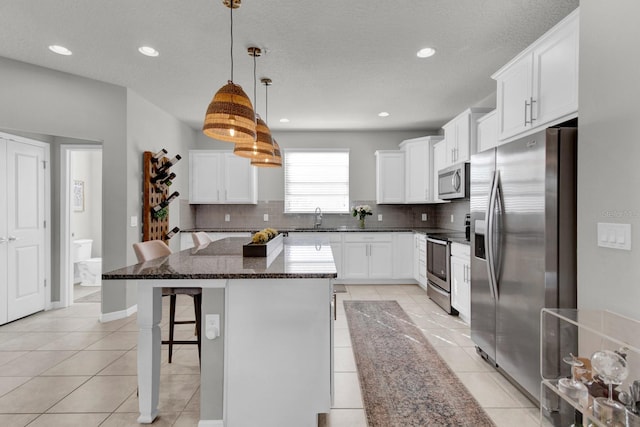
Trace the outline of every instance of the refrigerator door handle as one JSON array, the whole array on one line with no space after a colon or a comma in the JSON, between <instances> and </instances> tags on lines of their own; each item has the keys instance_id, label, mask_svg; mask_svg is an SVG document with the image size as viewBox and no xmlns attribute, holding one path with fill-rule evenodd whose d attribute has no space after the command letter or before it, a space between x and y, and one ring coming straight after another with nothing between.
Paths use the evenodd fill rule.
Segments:
<instances>
[{"instance_id":1,"label":"refrigerator door handle","mask_svg":"<svg viewBox=\"0 0 640 427\"><path fill-rule=\"evenodd\" d=\"M485 242L487 258L488 275L492 293L494 299L498 300L498 295L497 278L495 268L494 236L495 226L495 206L496 206L499 181L499 170L496 170L494 173L488 207L487 216L487 231L485 237Z\"/></svg>"}]
</instances>

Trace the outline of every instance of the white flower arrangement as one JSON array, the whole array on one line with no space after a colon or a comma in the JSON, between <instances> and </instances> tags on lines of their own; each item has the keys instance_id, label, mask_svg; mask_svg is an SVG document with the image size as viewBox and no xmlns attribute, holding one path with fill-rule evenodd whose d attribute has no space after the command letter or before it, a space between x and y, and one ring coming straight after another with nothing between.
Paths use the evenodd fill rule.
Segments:
<instances>
[{"instance_id":1,"label":"white flower arrangement","mask_svg":"<svg viewBox=\"0 0 640 427\"><path fill-rule=\"evenodd\" d=\"M354 207L352 207L352 216L354 217L358 216L359 220L364 220L367 215L372 215L372 210L370 206L368 205L358 205Z\"/></svg>"}]
</instances>

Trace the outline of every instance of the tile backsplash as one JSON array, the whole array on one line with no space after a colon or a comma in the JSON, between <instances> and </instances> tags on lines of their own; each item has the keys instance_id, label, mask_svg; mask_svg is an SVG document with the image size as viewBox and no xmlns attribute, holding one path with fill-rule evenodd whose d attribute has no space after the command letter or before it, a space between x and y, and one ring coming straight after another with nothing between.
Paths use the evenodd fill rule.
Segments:
<instances>
[{"instance_id":1,"label":"tile backsplash","mask_svg":"<svg viewBox=\"0 0 640 427\"><path fill-rule=\"evenodd\" d=\"M187 200L181 200L180 207L181 229L256 229L267 227L280 228L299 228L313 227L315 222L315 214L284 214L284 201L259 201L257 205L189 205ZM366 218L367 228L385 227L430 228L445 228L464 232L464 215L469 212L469 201L465 200L439 204L411 205L377 205L375 201L367 200L352 201L352 205L367 204L372 207L373 215ZM358 220L349 214L323 214L322 221L322 227L357 226ZM427 213L427 221L422 221L422 213ZM264 214L268 214L268 221L264 221ZM382 214L382 221L378 221L378 214ZM224 221L227 214L229 221Z\"/></svg>"}]
</instances>

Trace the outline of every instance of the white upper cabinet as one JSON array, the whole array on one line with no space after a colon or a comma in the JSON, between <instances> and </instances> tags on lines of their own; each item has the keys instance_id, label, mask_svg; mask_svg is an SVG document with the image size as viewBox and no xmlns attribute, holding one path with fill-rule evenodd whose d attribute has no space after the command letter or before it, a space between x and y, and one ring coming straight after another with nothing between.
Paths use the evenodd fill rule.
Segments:
<instances>
[{"instance_id":1,"label":"white upper cabinet","mask_svg":"<svg viewBox=\"0 0 640 427\"><path fill-rule=\"evenodd\" d=\"M216 150L194 150L189 152L189 173L190 177L189 200L190 204L257 204L257 173L256 168L250 165L250 159L237 156L230 151Z\"/></svg>"},{"instance_id":2,"label":"white upper cabinet","mask_svg":"<svg viewBox=\"0 0 640 427\"><path fill-rule=\"evenodd\" d=\"M498 128L498 118L496 110L493 111L481 117L477 121L477 152L481 152L499 145Z\"/></svg>"},{"instance_id":3,"label":"white upper cabinet","mask_svg":"<svg viewBox=\"0 0 640 427\"><path fill-rule=\"evenodd\" d=\"M433 178L432 180L433 184L434 202L446 202L439 198L438 183L438 171L446 167L446 161L447 147L446 140L443 140L433 145Z\"/></svg>"},{"instance_id":4,"label":"white upper cabinet","mask_svg":"<svg viewBox=\"0 0 640 427\"><path fill-rule=\"evenodd\" d=\"M445 163L444 168L462 162L469 162L471 154L475 154L477 149L476 136L476 132L477 128L476 123L479 118L492 110L489 108L469 108L460 114L443 126L444 132L444 137L446 142Z\"/></svg>"},{"instance_id":5,"label":"white upper cabinet","mask_svg":"<svg viewBox=\"0 0 640 427\"><path fill-rule=\"evenodd\" d=\"M579 13L577 9L569 15L491 77L497 81L497 103L499 138L503 140L562 122L577 116L578 104L578 67Z\"/></svg>"},{"instance_id":6,"label":"white upper cabinet","mask_svg":"<svg viewBox=\"0 0 640 427\"><path fill-rule=\"evenodd\" d=\"M381 204L397 204L404 203L405 193L405 156L403 152L399 150L379 150L375 152L376 158L376 203Z\"/></svg>"},{"instance_id":7,"label":"white upper cabinet","mask_svg":"<svg viewBox=\"0 0 640 427\"><path fill-rule=\"evenodd\" d=\"M433 190L434 184L432 170L433 172L433 145L444 138L441 136L427 136L403 141L400 146L405 156L405 203L428 203L434 201L434 194Z\"/></svg>"}]
</instances>

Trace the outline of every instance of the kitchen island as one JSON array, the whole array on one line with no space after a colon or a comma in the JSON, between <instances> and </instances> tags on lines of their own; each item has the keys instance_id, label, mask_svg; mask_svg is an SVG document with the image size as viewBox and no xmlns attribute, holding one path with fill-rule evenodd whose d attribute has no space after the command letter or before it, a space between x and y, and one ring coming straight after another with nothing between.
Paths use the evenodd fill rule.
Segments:
<instances>
[{"instance_id":1,"label":"kitchen island","mask_svg":"<svg viewBox=\"0 0 640 427\"><path fill-rule=\"evenodd\" d=\"M103 280L136 280L138 284L138 376L140 423L152 423L158 414L161 342L160 325L162 314L162 287L194 287L203 289L202 317L201 394L200 426L317 426L317 413L328 412L331 406L332 382L332 321L330 305L336 271L330 244L319 236L305 240L284 238L281 250L270 257L242 257L242 246L248 238L227 238L202 247L185 250L151 261L104 273ZM219 315L220 325L207 336L207 316Z\"/></svg>"}]
</instances>

